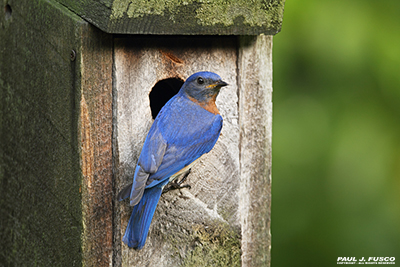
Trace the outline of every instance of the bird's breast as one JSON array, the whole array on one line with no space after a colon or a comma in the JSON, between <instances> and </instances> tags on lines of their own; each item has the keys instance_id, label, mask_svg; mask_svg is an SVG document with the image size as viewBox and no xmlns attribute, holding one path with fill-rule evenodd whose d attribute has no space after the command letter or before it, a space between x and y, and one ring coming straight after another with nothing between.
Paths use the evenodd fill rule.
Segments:
<instances>
[{"instance_id":1,"label":"bird's breast","mask_svg":"<svg viewBox=\"0 0 400 267\"><path fill-rule=\"evenodd\" d=\"M189 96L189 99L193 102L199 105L203 108L211 113L215 114L215 115L219 114L219 111L216 105L215 100L216 100L215 98L211 98L209 101L205 102L201 102L192 97Z\"/></svg>"}]
</instances>

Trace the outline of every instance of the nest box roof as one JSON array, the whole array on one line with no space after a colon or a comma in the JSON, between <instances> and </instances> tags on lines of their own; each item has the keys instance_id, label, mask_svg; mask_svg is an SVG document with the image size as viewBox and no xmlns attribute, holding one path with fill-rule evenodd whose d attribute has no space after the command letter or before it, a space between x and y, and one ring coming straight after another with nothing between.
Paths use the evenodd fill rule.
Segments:
<instances>
[{"instance_id":1,"label":"nest box roof","mask_svg":"<svg viewBox=\"0 0 400 267\"><path fill-rule=\"evenodd\" d=\"M107 33L139 34L182 35L253 35L264 34L273 35L279 32L281 28L285 0L83 0L79 1L73 0L55 0Z\"/></svg>"}]
</instances>

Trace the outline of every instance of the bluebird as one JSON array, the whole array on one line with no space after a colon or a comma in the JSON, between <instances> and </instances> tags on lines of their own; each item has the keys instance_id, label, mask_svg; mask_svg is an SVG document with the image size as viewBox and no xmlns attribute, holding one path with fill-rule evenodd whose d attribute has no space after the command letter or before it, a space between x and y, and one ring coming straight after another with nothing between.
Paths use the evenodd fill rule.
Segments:
<instances>
[{"instance_id":1,"label":"bluebird","mask_svg":"<svg viewBox=\"0 0 400 267\"><path fill-rule=\"evenodd\" d=\"M122 241L132 248L139 250L144 246L155 210L164 188L168 183L189 170L192 166L202 155L211 151L215 144L221 132L223 121L215 102L221 88L227 85L218 74L210 72L199 72L190 76L182 86L179 92L167 102L160 111L150 129L143 146L136 167L133 179L133 183L121 190L118 196L119 201L130 197L130 205L134 207Z\"/></svg>"}]
</instances>

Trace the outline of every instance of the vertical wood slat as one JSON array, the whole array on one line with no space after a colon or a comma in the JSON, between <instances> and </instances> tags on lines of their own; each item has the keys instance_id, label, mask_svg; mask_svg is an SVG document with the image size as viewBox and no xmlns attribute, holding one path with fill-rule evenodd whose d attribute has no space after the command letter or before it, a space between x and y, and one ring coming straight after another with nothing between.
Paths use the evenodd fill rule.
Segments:
<instances>
[{"instance_id":1,"label":"vertical wood slat","mask_svg":"<svg viewBox=\"0 0 400 267\"><path fill-rule=\"evenodd\" d=\"M258 35L260 36L244 36L240 37L239 59L238 63L239 77L239 114L240 136L240 172L241 182L239 207L241 216L242 236L242 266L246 267L255 266L270 266L271 235L270 230L271 184L271 148L272 126L272 36Z\"/></svg>"},{"instance_id":2,"label":"vertical wood slat","mask_svg":"<svg viewBox=\"0 0 400 267\"><path fill-rule=\"evenodd\" d=\"M113 205L112 198L113 194L112 171L112 74L113 60L112 56L113 40L111 35L102 32L93 26L88 24L82 29L82 52L81 56L82 64L82 89L80 103L80 126L81 148L81 165L83 177L82 186L82 211L83 231L82 235L83 261L83 266L111 266L113 251L113 224L112 219Z\"/></svg>"},{"instance_id":3,"label":"vertical wood slat","mask_svg":"<svg viewBox=\"0 0 400 267\"><path fill-rule=\"evenodd\" d=\"M77 110L80 86L80 60L70 61L70 53L73 48L79 53L81 45L80 28L87 23L61 5L50 1L36 0L0 0L0 155L0 266L80 266L82 261L81 246L81 195L79 191L81 180L77 127L79 114Z\"/></svg>"},{"instance_id":4,"label":"vertical wood slat","mask_svg":"<svg viewBox=\"0 0 400 267\"><path fill-rule=\"evenodd\" d=\"M121 188L132 180L135 165L145 138L153 121L150 108L149 93L158 81L168 78L177 78L184 80L195 72L203 70L215 71L230 85L222 89L217 99L217 105L224 119L224 123L221 136L212 151L203 157L194 165L186 183L193 185L191 189L178 190L162 195L153 218L146 244L142 250L136 251L121 243L121 236L123 235L132 210L128 201L116 202L115 209L115 245L117 250L115 262L117 266L178 266L184 263L196 262L197 266L205 266L212 261L220 263L228 258L234 258L232 250L237 251L235 258L240 262L239 247L240 225L238 212L239 168L239 136L237 102L237 37L209 37L205 38L193 37L189 38L175 37L133 37L116 39L114 45L115 71L115 115L115 157L116 187ZM231 247L212 244L211 237L220 238L221 229L235 233L235 235L229 234L229 241L235 239ZM208 250L208 254L203 254L203 248ZM200 234L203 239L199 242Z\"/></svg>"}]
</instances>

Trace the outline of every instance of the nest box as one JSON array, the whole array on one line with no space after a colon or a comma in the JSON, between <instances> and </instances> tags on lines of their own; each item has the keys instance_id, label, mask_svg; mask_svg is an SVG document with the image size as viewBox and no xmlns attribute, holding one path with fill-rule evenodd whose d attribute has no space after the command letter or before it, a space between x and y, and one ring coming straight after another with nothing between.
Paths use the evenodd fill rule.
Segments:
<instances>
[{"instance_id":1,"label":"nest box","mask_svg":"<svg viewBox=\"0 0 400 267\"><path fill-rule=\"evenodd\" d=\"M115 266L206 266L212 262L237 266L269 266L271 242L270 226L271 181L272 84L272 36L281 30L284 0L172 1L138 0L1 0L2 5L0 22L1 152L1 258L6 263L18 265ZM222 90L216 102L224 121L221 135L213 150L202 158L192 169L187 181L192 187L163 194L152 222L145 247L139 251L129 249L121 240L132 209L127 202L117 202L116 193L132 179L135 166L145 138L159 110L180 88L187 77L198 71L213 71L230 85Z\"/></svg>"}]
</instances>

